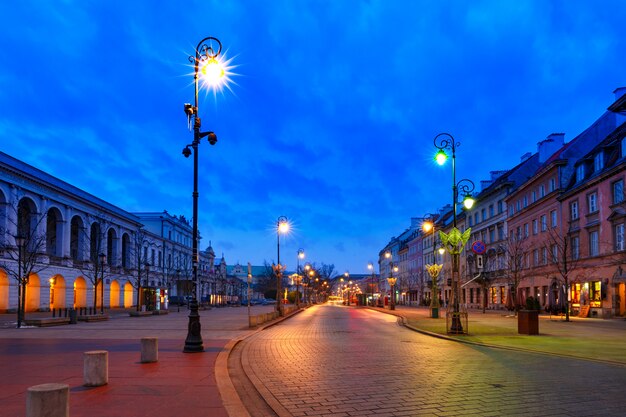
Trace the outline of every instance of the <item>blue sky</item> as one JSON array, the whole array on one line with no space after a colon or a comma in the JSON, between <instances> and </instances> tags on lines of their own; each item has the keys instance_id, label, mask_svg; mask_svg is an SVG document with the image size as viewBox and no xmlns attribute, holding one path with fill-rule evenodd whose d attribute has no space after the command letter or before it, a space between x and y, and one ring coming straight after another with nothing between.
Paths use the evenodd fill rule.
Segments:
<instances>
[{"instance_id":1,"label":"blue sky","mask_svg":"<svg viewBox=\"0 0 626 417\"><path fill-rule=\"evenodd\" d=\"M305 248L308 261L334 263L339 272L364 273L391 236L401 233L411 220L451 202L451 170L432 163L434 135L448 131L462 144L457 150L457 178L488 179L489 171L512 168L524 152L536 152L536 143L554 132L564 132L568 141L588 126L611 104L615 87L626 86L626 3L622 1L341 1L268 0L264 1L41 1L0 2L0 149L128 211L167 211L191 218L193 158L185 159L180 151L192 141L182 104L194 100L188 57L200 40L210 35L219 38L236 66L232 90L216 96L202 94L199 107L204 129L216 131L218 144L200 144L200 228L204 248L210 239L218 255L223 252L228 264L276 260L275 221L282 214L293 222L292 233L281 242L281 260L293 269L298 248Z\"/></svg>"}]
</instances>

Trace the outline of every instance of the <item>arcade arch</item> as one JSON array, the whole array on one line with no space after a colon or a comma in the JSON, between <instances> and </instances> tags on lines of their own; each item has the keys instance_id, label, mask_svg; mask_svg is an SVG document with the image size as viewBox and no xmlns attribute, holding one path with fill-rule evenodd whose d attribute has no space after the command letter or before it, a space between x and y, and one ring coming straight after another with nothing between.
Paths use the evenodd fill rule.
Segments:
<instances>
[{"instance_id":1,"label":"arcade arch","mask_svg":"<svg viewBox=\"0 0 626 417\"><path fill-rule=\"evenodd\" d=\"M74 283L74 297L73 304L74 308L87 307L87 287L85 279L82 277L77 277Z\"/></svg>"}]
</instances>

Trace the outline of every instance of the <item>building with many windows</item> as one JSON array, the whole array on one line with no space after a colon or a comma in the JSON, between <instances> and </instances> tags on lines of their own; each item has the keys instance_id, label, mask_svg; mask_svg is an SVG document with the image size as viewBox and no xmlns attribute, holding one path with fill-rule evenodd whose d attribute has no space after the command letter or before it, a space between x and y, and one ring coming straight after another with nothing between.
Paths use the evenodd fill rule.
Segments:
<instances>
[{"instance_id":1,"label":"building with many windows","mask_svg":"<svg viewBox=\"0 0 626 417\"><path fill-rule=\"evenodd\" d=\"M545 311L562 312L568 307L571 313L599 317L626 316L626 247L624 232L626 205L624 198L624 182L626 175L626 87L615 91L615 100L591 126L566 144L564 134L553 134L539 142L536 154L525 154L520 164L509 170L494 172L476 196L477 202L472 210L465 212L465 220L457 223L458 228L470 227L472 231L470 241L464 251L464 267L461 301L469 308L511 309L524 304L532 296ZM487 249L479 270L476 255L470 249L472 242L482 241ZM427 234L420 233L414 238L421 239L424 257L433 255ZM440 283L445 299L449 296L445 285L446 258ZM445 232L451 225L440 218L436 225ZM393 238L384 250L397 248Z\"/></svg>"},{"instance_id":2,"label":"building with many windows","mask_svg":"<svg viewBox=\"0 0 626 417\"><path fill-rule=\"evenodd\" d=\"M141 306L155 310L167 308L170 295L179 297L190 292L191 228L187 219L167 213L130 213L10 156L0 152L0 311L17 310L20 289L18 277L24 277L26 311L92 307L97 309ZM201 283L198 295L207 301L212 301L212 285L220 271L213 265L214 255L211 247L201 254Z\"/></svg>"}]
</instances>

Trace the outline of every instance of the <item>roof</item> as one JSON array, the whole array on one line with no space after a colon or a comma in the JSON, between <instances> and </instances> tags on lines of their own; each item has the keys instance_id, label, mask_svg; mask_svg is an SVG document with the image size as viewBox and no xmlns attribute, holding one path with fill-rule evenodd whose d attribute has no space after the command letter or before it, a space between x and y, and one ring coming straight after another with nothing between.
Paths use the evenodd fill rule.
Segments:
<instances>
[{"instance_id":1,"label":"roof","mask_svg":"<svg viewBox=\"0 0 626 417\"><path fill-rule=\"evenodd\" d=\"M55 191L60 194L64 194L74 199L81 200L85 203L93 205L115 214L139 225L141 225L140 219L133 214L122 209L83 190L57 178L43 171L0 151L0 169L3 169L12 174Z\"/></svg>"}]
</instances>

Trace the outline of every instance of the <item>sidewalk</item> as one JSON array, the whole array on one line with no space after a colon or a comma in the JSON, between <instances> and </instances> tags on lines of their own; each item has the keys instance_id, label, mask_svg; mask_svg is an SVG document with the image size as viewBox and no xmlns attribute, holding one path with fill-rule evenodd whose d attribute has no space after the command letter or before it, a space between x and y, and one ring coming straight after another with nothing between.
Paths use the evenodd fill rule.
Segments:
<instances>
[{"instance_id":1,"label":"sidewalk","mask_svg":"<svg viewBox=\"0 0 626 417\"><path fill-rule=\"evenodd\" d=\"M41 328L0 328L0 416L12 417L26 414L26 388L53 381L70 385L70 416L75 417L87 416L96 417L184 416L188 417L203 416L228 417L225 403L231 404L233 399L224 397L219 388L228 379L227 375L216 382L216 364L219 354L227 351L229 342L256 331L248 329L247 307L227 307L200 311L204 353L182 353L187 332L188 311L182 308L180 312L174 311L166 315L142 317L130 317L124 310L110 312L111 320ZM109 354L109 385L91 388L83 387L83 352L91 350L107 350ZM145 336L158 337L158 363L140 364L140 339ZM253 306L252 315L273 311L274 306ZM15 321L15 315L1 314L0 326ZM50 316L50 313L28 313L27 317Z\"/></svg>"},{"instance_id":2,"label":"sidewalk","mask_svg":"<svg viewBox=\"0 0 626 417\"><path fill-rule=\"evenodd\" d=\"M429 317L429 309L425 307L396 306L396 311L379 308L373 309L398 316L404 317L404 324L411 329L434 336L462 342L488 346L562 356L626 365L626 322L625 318L602 319L570 317L570 322L566 322L564 316L539 315L539 336L520 335L517 331L517 319L512 312L505 311L489 310L485 313L480 310L469 310L468 315L468 335L447 335L446 328L445 310L439 309L441 318L433 319Z\"/></svg>"}]
</instances>

